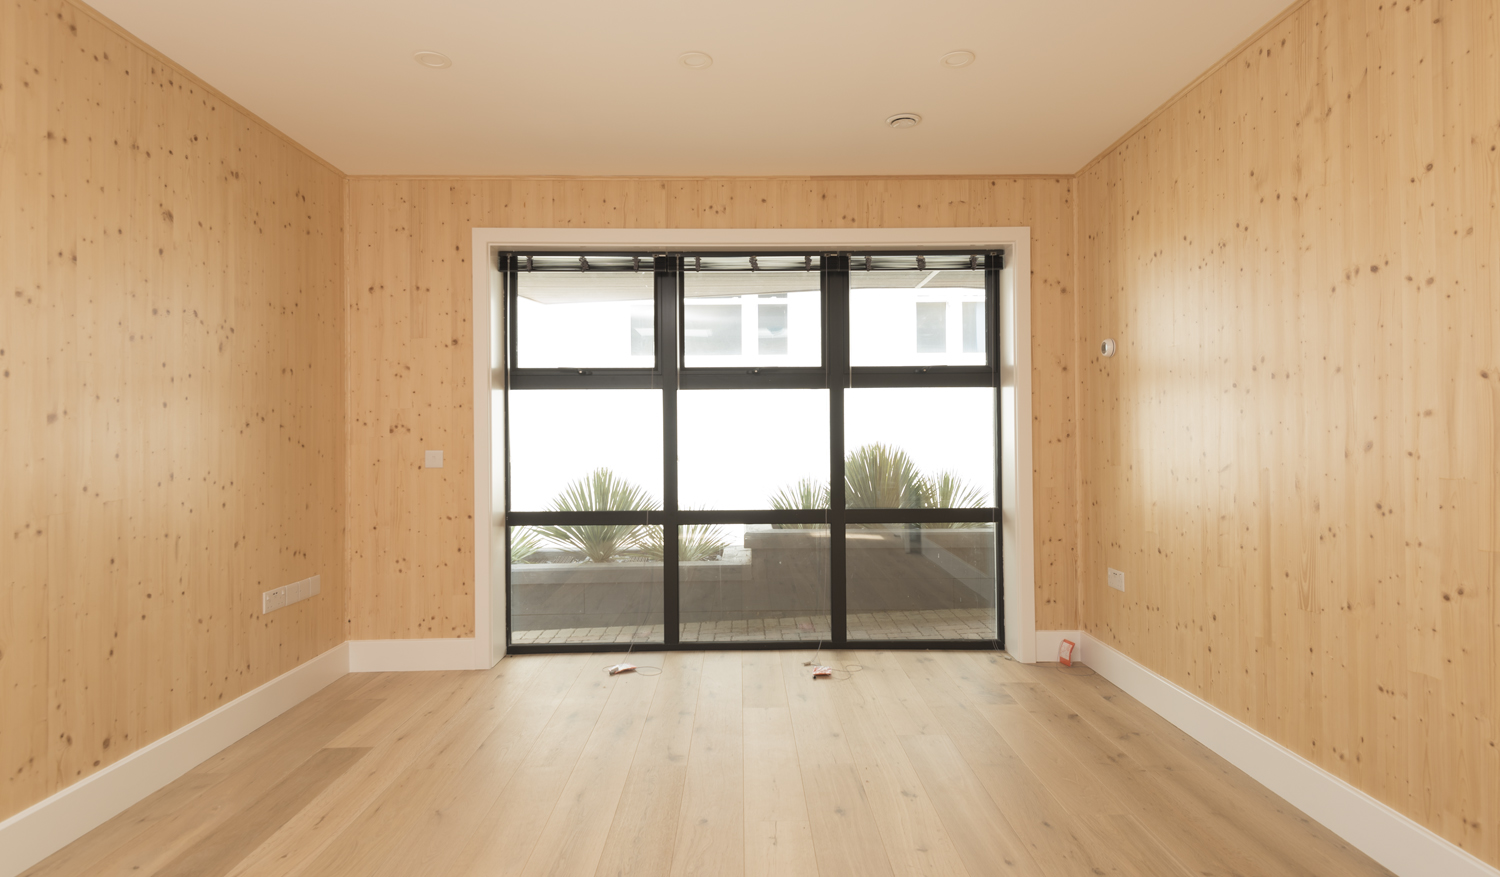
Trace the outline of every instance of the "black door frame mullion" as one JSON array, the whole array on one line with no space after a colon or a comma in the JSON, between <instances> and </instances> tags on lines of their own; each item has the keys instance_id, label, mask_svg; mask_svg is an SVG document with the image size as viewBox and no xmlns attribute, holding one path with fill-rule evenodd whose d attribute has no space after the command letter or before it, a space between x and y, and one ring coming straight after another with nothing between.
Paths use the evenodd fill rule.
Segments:
<instances>
[{"instance_id":1,"label":"black door frame mullion","mask_svg":"<svg viewBox=\"0 0 1500 877\"><path fill-rule=\"evenodd\" d=\"M678 402L680 354L680 302L682 284L681 261L680 257L658 256L656 262L656 304L657 322L656 355L662 395L663 434L663 511L661 515L663 531L663 642L670 647L680 642L680 530L678 525L679 501L678 465Z\"/></svg>"},{"instance_id":2,"label":"black door frame mullion","mask_svg":"<svg viewBox=\"0 0 1500 877\"><path fill-rule=\"evenodd\" d=\"M987 253L985 273L986 303L986 349L993 376L993 412L992 433L995 441L994 526L996 641L997 649L1005 649L1004 550L1003 524L1001 511L1004 477L1001 446L1003 369L1001 335L1003 322L1001 318L1000 275L1003 268L1003 256L998 250ZM1030 428L1025 424L1018 424L1018 428Z\"/></svg>"},{"instance_id":3,"label":"black door frame mullion","mask_svg":"<svg viewBox=\"0 0 1500 877\"><path fill-rule=\"evenodd\" d=\"M511 477L510 418L509 411L510 383L512 372L510 357L515 349L514 307L512 298L516 285L515 259L511 256L501 256L499 266L503 281L499 304L502 322L502 334L507 340L507 349L501 358L500 375L496 375L497 369L491 368L490 386L492 391L498 384L503 388L501 405L502 409L503 485L502 526L504 533L503 577L505 606L504 633L507 652L511 649L512 633L512 581L510 559L512 555ZM490 582L475 582L476 587L491 587ZM489 485L490 492L493 498L493 486Z\"/></svg>"},{"instance_id":4,"label":"black door frame mullion","mask_svg":"<svg viewBox=\"0 0 1500 877\"><path fill-rule=\"evenodd\" d=\"M830 614L831 634L835 646L847 644L847 569L845 524L846 486L845 477L844 392L850 381L849 352L849 288L847 256L824 256L825 339L830 415L829 525L830 529Z\"/></svg>"}]
</instances>

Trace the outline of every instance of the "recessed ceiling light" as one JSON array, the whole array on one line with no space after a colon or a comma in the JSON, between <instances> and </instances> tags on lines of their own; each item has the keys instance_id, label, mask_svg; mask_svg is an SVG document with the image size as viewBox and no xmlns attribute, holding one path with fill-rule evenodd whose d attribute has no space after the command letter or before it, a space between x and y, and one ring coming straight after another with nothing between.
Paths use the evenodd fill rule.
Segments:
<instances>
[{"instance_id":1,"label":"recessed ceiling light","mask_svg":"<svg viewBox=\"0 0 1500 877\"><path fill-rule=\"evenodd\" d=\"M684 66L693 69L703 69L709 67L713 64L713 59L708 53L697 51L684 52L679 57L679 63Z\"/></svg>"},{"instance_id":2,"label":"recessed ceiling light","mask_svg":"<svg viewBox=\"0 0 1500 877\"><path fill-rule=\"evenodd\" d=\"M941 62L942 66L950 68L959 68L967 66L973 63L976 56L972 51L964 50L960 50L947 53L941 57Z\"/></svg>"},{"instance_id":3,"label":"recessed ceiling light","mask_svg":"<svg viewBox=\"0 0 1500 877\"><path fill-rule=\"evenodd\" d=\"M430 51L418 51L413 56L415 61L423 66L436 69L449 68L452 64L452 60L442 53Z\"/></svg>"},{"instance_id":4,"label":"recessed ceiling light","mask_svg":"<svg viewBox=\"0 0 1500 877\"><path fill-rule=\"evenodd\" d=\"M885 121L889 127L897 129L906 129L914 127L921 122L921 116L913 113L901 113L891 116Z\"/></svg>"}]
</instances>

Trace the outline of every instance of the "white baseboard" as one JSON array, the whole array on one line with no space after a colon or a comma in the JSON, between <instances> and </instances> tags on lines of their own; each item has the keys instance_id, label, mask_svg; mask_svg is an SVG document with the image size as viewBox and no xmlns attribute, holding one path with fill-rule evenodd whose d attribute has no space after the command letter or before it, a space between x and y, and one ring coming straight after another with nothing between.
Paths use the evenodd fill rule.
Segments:
<instances>
[{"instance_id":1,"label":"white baseboard","mask_svg":"<svg viewBox=\"0 0 1500 877\"><path fill-rule=\"evenodd\" d=\"M1076 630L1037 630L1035 639L1036 647L1035 656L1037 662L1054 663L1058 662L1059 648L1064 638L1076 644L1072 654L1072 661L1078 662L1083 660L1084 647L1083 632Z\"/></svg>"},{"instance_id":2,"label":"white baseboard","mask_svg":"<svg viewBox=\"0 0 1500 877\"><path fill-rule=\"evenodd\" d=\"M32 806L0 822L0 877L13 877L164 786L349 672L349 644L340 644Z\"/></svg>"},{"instance_id":3,"label":"white baseboard","mask_svg":"<svg viewBox=\"0 0 1500 877\"><path fill-rule=\"evenodd\" d=\"M379 640L353 640L348 643L350 649L349 672L363 672L422 671L486 669L488 665L476 666L476 642L474 638L428 638L422 639Z\"/></svg>"},{"instance_id":4,"label":"white baseboard","mask_svg":"<svg viewBox=\"0 0 1500 877\"><path fill-rule=\"evenodd\" d=\"M1084 648L1088 666L1207 747L1401 877L1500 877L1500 871L1425 827L1140 664L1100 640L1085 634ZM1038 649L1040 654L1042 632L1038 632Z\"/></svg>"}]
</instances>

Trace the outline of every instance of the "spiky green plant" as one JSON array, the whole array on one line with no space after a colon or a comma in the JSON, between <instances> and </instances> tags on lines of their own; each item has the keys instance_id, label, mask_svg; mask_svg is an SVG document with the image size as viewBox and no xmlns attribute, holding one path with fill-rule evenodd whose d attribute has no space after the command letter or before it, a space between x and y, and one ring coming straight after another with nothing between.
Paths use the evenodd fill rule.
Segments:
<instances>
[{"instance_id":1,"label":"spiky green plant","mask_svg":"<svg viewBox=\"0 0 1500 877\"><path fill-rule=\"evenodd\" d=\"M707 524L680 525L679 532L679 562L712 560L720 556L730 543L728 533L718 526ZM642 540L640 551L643 556L659 562L664 559L663 527L651 526Z\"/></svg>"},{"instance_id":2,"label":"spiky green plant","mask_svg":"<svg viewBox=\"0 0 1500 877\"><path fill-rule=\"evenodd\" d=\"M928 486L919 469L904 450L879 443L870 443L848 454L845 467L846 495L846 508L866 509L879 508L922 508L927 506Z\"/></svg>"},{"instance_id":3,"label":"spiky green plant","mask_svg":"<svg viewBox=\"0 0 1500 877\"><path fill-rule=\"evenodd\" d=\"M657 510L658 502L644 489L620 477L607 468L601 467L568 485L551 504L551 510L561 512ZM591 562L606 563L639 549L650 528L634 525L563 525L536 528L542 535L559 547L582 554Z\"/></svg>"},{"instance_id":4,"label":"spiky green plant","mask_svg":"<svg viewBox=\"0 0 1500 877\"><path fill-rule=\"evenodd\" d=\"M987 497L983 492L964 481L954 472L945 470L934 477L926 480L925 494L930 507L958 509L969 508L981 508L987 505ZM987 526L982 523L968 522L946 522L923 524L925 529L962 529Z\"/></svg>"},{"instance_id":5,"label":"spiky green plant","mask_svg":"<svg viewBox=\"0 0 1500 877\"><path fill-rule=\"evenodd\" d=\"M528 563L529 559L541 546L541 542L535 529L527 527L516 527L511 529L511 563Z\"/></svg>"},{"instance_id":6,"label":"spiky green plant","mask_svg":"<svg viewBox=\"0 0 1500 877\"><path fill-rule=\"evenodd\" d=\"M820 510L829 508L829 490L825 483L809 478L804 478L791 485L782 487L770 497L771 508L779 510ZM772 524L773 529L816 529L825 528L826 524Z\"/></svg>"}]
</instances>

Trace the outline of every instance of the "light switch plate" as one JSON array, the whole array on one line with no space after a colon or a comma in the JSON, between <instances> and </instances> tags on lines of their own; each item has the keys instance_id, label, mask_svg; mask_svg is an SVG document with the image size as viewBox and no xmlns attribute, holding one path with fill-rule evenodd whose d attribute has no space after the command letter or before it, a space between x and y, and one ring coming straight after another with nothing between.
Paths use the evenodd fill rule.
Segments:
<instances>
[{"instance_id":1,"label":"light switch plate","mask_svg":"<svg viewBox=\"0 0 1500 877\"><path fill-rule=\"evenodd\" d=\"M308 597L317 596L320 592L320 575L315 575L307 580L308 588Z\"/></svg>"},{"instance_id":2,"label":"light switch plate","mask_svg":"<svg viewBox=\"0 0 1500 877\"><path fill-rule=\"evenodd\" d=\"M287 605L305 600L308 594L308 585L306 580L302 580L287 586L287 597L286 601Z\"/></svg>"},{"instance_id":3,"label":"light switch plate","mask_svg":"<svg viewBox=\"0 0 1500 877\"><path fill-rule=\"evenodd\" d=\"M1108 583L1109 587L1122 592L1125 590L1125 580L1123 572L1109 567L1108 572Z\"/></svg>"},{"instance_id":4,"label":"light switch plate","mask_svg":"<svg viewBox=\"0 0 1500 877\"><path fill-rule=\"evenodd\" d=\"M443 451L439 450L427 450L425 453L425 468L443 468Z\"/></svg>"}]
</instances>

